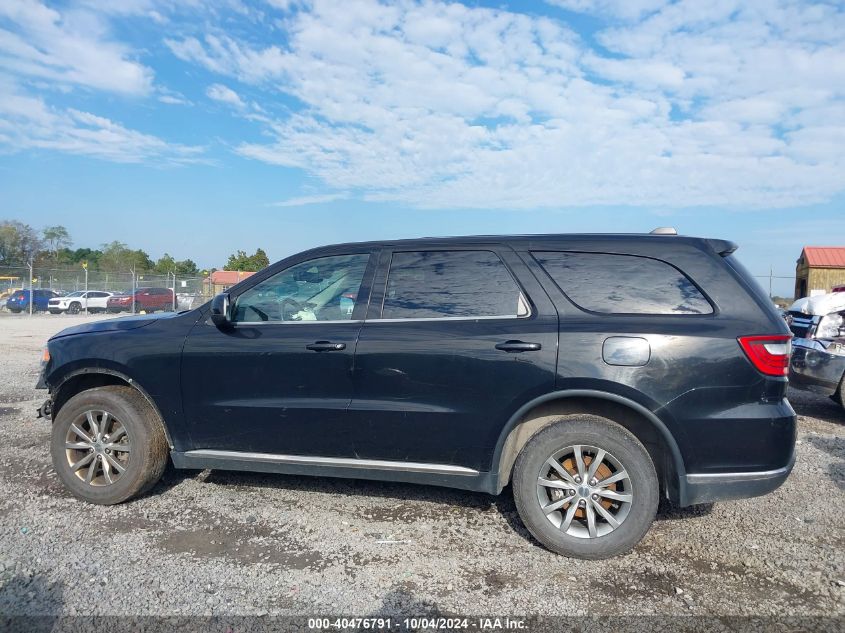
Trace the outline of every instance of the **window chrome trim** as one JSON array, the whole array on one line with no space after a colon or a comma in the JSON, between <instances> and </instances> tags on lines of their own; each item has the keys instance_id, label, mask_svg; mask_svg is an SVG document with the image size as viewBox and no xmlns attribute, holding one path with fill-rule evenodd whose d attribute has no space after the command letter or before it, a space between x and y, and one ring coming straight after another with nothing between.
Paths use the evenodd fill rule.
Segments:
<instances>
[{"instance_id":1,"label":"window chrome trim","mask_svg":"<svg viewBox=\"0 0 845 633\"><path fill-rule=\"evenodd\" d=\"M366 459L343 458L293 455L201 449L187 451L183 454L188 457L227 459L235 459L250 462L312 466L407 472L414 472L449 475L474 476L478 475L480 471L455 465Z\"/></svg>"},{"instance_id":2,"label":"window chrome trim","mask_svg":"<svg viewBox=\"0 0 845 633\"><path fill-rule=\"evenodd\" d=\"M290 321L259 321L255 322L249 321L230 321L231 325L236 326L248 326L285 325L321 324L362 324L365 320L350 320L312 320Z\"/></svg>"},{"instance_id":3,"label":"window chrome trim","mask_svg":"<svg viewBox=\"0 0 845 633\"><path fill-rule=\"evenodd\" d=\"M468 321L491 320L520 320L526 318L513 315L503 315L501 316L474 316L466 317L462 316L456 317L420 317L398 318L381 318L367 319L366 323L378 322L389 323L416 322L451 321Z\"/></svg>"}]
</instances>

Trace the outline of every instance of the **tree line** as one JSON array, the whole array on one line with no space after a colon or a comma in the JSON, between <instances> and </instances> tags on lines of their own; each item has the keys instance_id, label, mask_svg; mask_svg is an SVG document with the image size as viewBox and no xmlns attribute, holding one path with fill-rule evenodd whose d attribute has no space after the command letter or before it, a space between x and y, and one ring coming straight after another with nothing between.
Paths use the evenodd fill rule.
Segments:
<instances>
[{"instance_id":1,"label":"tree line","mask_svg":"<svg viewBox=\"0 0 845 633\"><path fill-rule=\"evenodd\" d=\"M119 272L136 271L163 275L173 273L179 276L197 275L201 272L194 261L187 259L178 260L167 252L154 262L143 249L132 249L125 243L115 240L94 249L85 247L73 248L74 244L66 227L60 225L44 227L41 231L17 220L0 220L0 266L25 266L31 263L37 267L76 267L86 263L89 271ZM229 256L223 270L257 271L269 265L269 260L265 252L260 248L251 256L241 249Z\"/></svg>"}]
</instances>

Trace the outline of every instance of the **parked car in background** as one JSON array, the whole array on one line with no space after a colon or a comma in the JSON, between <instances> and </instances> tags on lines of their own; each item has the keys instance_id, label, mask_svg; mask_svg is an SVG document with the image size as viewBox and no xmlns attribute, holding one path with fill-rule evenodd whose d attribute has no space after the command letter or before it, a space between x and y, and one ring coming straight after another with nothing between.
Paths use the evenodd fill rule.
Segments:
<instances>
[{"instance_id":1,"label":"parked car in background","mask_svg":"<svg viewBox=\"0 0 845 633\"><path fill-rule=\"evenodd\" d=\"M790 364L790 382L796 387L813 391L827 395L845 407L845 292L840 291L827 294L799 299L790 308L785 318L794 336L793 343L793 353Z\"/></svg>"},{"instance_id":2,"label":"parked car in background","mask_svg":"<svg viewBox=\"0 0 845 633\"><path fill-rule=\"evenodd\" d=\"M30 298L31 290L25 289L14 292L6 301L6 308L13 313L18 313L30 310ZM53 291L45 289L34 289L34 302L32 307L33 311L47 311L50 299L57 295Z\"/></svg>"},{"instance_id":3,"label":"parked car in background","mask_svg":"<svg viewBox=\"0 0 845 633\"><path fill-rule=\"evenodd\" d=\"M300 253L258 272L197 309L176 314L99 321L64 330L49 340L39 386L51 391L41 410L52 416L51 456L60 481L77 497L96 504L117 504L154 487L170 459L177 468L239 470L422 483L499 494L510 485L520 517L536 540L555 552L591 560L619 554L635 546L652 525L661 496L681 506L762 495L779 487L794 464L796 415L785 397L791 334L769 298L733 255L736 245L726 240L682 237L665 230L656 235L573 235L497 236L387 241L329 246ZM765 538L765 526L747 523L758 539Z\"/></svg>"},{"instance_id":4,"label":"parked car in background","mask_svg":"<svg viewBox=\"0 0 845 633\"><path fill-rule=\"evenodd\" d=\"M21 291L21 288L8 288L0 292L0 303L2 303L2 306L5 307L5 304L9 297L16 293Z\"/></svg>"},{"instance_id":5,"label":"parked car in background","mask_svg":"<svg viewBox=\"0 0 845 633\"><path fill-rule=\"evenodd\" d=\"M174 296L172 290L167 288L137 288L134 294L134 303L136 312L145 312L149 313L159 311L169 311L173 309ZM133 293L114 295L108 298L107 303L107 311L115 313L126 311L131 311L133 306Z\"/></svg>"},{"instance_id":6,"label":"parked car in background","mask_svg":"<svg viewBox=\"0 0 845 633\"><path fill-rule=\"evenodd\" d=\"M72 314L76 314L87 309L90 312L104 312L107 308L107 301L114 293L103 291L90 290L88 291L75 291L63 296L55 297L49 300L48 309L51 314L58 314L65 312Z\"/></svg>"}]
</instances>

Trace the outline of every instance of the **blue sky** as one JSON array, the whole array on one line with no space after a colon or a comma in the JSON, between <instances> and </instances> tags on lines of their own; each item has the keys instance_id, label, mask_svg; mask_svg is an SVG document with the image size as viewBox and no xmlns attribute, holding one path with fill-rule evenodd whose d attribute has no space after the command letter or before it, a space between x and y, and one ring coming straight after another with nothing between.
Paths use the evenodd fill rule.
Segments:
<instances>
[{"instance_id":1,"label":"blue sky","mask_svg":"<svg viewBox=\"0 0 845 633\"><path fill-rule=\"evenodd\" d=\"M470 233L647 231L658 225L676 225L681 232L733 239L753 272L791 275L802 245L845 245L845 8L842 4L757 0L559 0L501 3L239 0L85 0L51 3L0 0L0 218L16 218L37 226L64 223L79 247L119 239L156 257L166 252L218 267L233 250L263 247L274 260L311 246L339 241ZM787 293L792 283L779 282L774 290Z\"/></svg>"}]
</instances>

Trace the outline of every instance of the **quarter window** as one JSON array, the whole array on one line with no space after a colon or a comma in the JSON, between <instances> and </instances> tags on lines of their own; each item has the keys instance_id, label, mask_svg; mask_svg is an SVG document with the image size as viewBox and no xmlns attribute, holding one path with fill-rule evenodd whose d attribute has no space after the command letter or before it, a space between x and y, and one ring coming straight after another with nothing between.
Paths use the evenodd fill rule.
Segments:
<instances>
[{"instance_id":1,"label":"quarter window","mask_svg":"<svg viewBox=\"0 0 845 633\"><path fill-rule=\"evenodd\" d=\"M255 285L237 298L234 311L234 321L239 322L289 322L351 320L369 257L366 253L313 259L293 266Z\"/></svg>"},{"instance_id":2,"label":"quarter window","mask_svg":"<svg viewBox=\"0 0 845 633\"><path fill-rule=\"evenodd\" d=\"M690 279L674 267L662 261L641 256L595 253L552 252L534 252L533 256L559 287L578 307L590 311L609 314L712 314L712 306Z\"/></svg>"},{"instance_id":3,"label":"quarter window","mask_svg":"<svg viewBox=\"0 0 845 633\"><path fill-rule=\"evenodd\" d=\"M381 316L385 319L479 317L504 317L525 316L528 311L517 284L499 257L492 251L431 251L399 252L393 253Z\"/></svg>"}]
</instances>

